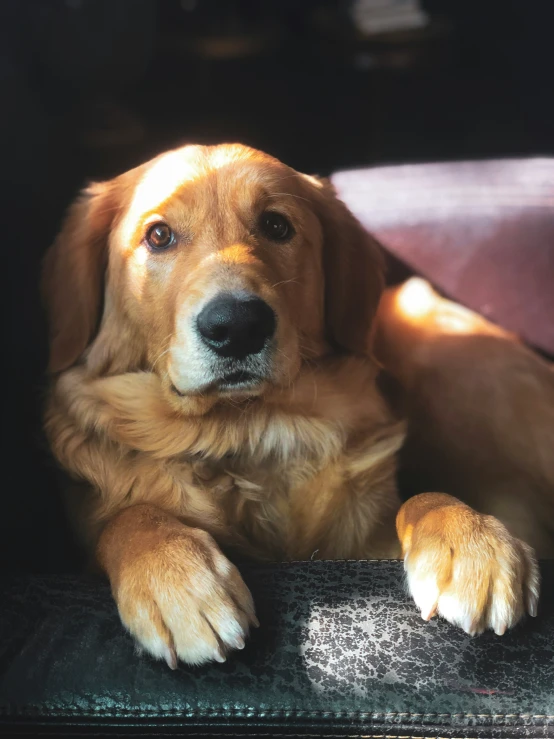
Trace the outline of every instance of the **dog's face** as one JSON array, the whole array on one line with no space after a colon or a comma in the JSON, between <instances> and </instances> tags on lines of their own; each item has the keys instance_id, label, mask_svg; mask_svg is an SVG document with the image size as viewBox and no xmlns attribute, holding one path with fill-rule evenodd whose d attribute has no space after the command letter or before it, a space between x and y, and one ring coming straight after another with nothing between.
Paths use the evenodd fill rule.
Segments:
<instances>
[{"instance_id":1,"label":"dog's face","mask_svg":"<svg viewBox=\"0 0 554 739\"><path fill-rule=\"evenodd\" d=\"M158 363L173 388L179 395L259 393L267 383L284 384L298 371L301 345L313 354L319 351L324 340L323 327L324 303L319 220L306 206L296 175L281 164L259 155L232 147L208 149L189 147L165 155L148 168L135 188L128 207L111 233L110 268L113 295L119 290L125 295L125 309L135 325L141 327L148 365Z\"/></svg>"},{"instance_id":2,"label":"dog's face","mask_svg":"<svg viewBox=\"0 0 554 739\"><path fill-rule=\"evenodd\" d=\"M93 372L119 372L140 369L154 370L161 376L175 403L192 399L259 395L269 387L290 385L304 359L314 359L336 349L362 353L368 350L370 327L381 289L381 263L376 245L326 184L298 173L267 155L236 144L211 147L189 146L168 153L109 182L92 186L72 207L65 224L46 261L44 286L52 320L51 368L55 373L69 367L83 355Z\"/></svg>"}]
</instances>

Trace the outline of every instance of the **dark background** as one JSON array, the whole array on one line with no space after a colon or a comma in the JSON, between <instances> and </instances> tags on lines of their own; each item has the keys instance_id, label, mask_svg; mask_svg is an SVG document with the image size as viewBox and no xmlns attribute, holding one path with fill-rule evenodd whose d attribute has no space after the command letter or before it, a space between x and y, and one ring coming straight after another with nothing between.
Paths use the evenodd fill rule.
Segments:
<instances>
[{"instance_id":1,"label":"dark background","mask_svg":"<svg viewBox=\"0 0 554 739\"><path fill-rule=\"evenodd\" d=\"M554 4L549 0L424 0L430 23L422 29L368 37L353 28L347 0L3 0L0 5L1 157L3 338L3 460L0 514L0 564L11 570L51 571L76 567L71 544L65 530L55 471L40 434L40 420L46 358L45 326L37 288L41 258L56 232L66 206L86 179L110 177L165 149L188 142L211 143L236 140L270 152L301 171L329 174L338 169L384 163L554 154L554 45L551 38Z\"/></svg>"}]
</instances>

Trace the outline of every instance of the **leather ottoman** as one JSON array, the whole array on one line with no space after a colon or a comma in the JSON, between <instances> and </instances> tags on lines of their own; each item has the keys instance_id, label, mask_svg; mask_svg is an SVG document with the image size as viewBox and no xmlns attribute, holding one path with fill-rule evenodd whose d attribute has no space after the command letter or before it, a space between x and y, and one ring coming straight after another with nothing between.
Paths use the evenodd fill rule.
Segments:
<instances>
[{"instance_id":1,"label":"leather ottoman","mask_svg":"<svg viewBox=\"0 0 554 739\"><path fill-rule=\"evenodd\" d=\"M352 737L554 737L554 562L543 565L543 595L538 618L528 620L501 638L491 633L472 638L440 619L424 622L405 591L402 562L386 561L295 562L240 568L256 599L261 627L253 633L244 651L231 654L226 663L193 668L181 665L176 671L135 653L132 639L123 631L107 585L96 580L55 577L16 579L2 583L0 630L0 732L56 735L147 735Z\"/></svg>"}]
</instances>

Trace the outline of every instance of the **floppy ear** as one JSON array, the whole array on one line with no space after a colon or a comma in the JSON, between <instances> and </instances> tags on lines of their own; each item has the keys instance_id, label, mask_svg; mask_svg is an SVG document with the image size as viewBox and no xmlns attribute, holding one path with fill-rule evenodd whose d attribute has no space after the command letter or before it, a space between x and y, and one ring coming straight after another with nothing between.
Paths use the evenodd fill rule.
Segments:
<instances>
[{"instance_id":1,"label":"floppy ear","mask_svg":"<svg viewBox=\"0 0 554 739\"><path fill-rule=\"evenodd\" d=\"M102 301L103 280L107 261L107 244L110 228L118 206L114 181L106 183L94 183L82 192L79 198L71 205L59 234L47 253L43 264L42 291L48 312L50 345L49 371L55 374L73 365L89 344L98 326Z\"/></svg>"},{"instance_id":2,"label":"floppy ear","mask_svg":"<svg viewBox=\"0 0 554 739\"><path fill-rule=\"evenodd\" d=\"M380 245L363 227L343 202L339 200L330 182L309 178L318 191L319 215L323 230L323 267L325 283L325 316L328 339L334 344L355 354L371 354L372 329L373 322L384 285L384 259Z\"/></svg>"}]
</instances>

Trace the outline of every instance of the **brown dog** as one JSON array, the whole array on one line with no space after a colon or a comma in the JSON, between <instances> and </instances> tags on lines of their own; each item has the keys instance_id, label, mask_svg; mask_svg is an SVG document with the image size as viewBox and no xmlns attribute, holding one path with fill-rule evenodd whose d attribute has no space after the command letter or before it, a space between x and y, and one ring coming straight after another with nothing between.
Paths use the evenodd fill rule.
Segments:
<instances>
[{"instance_id":1,"label":"brown dog","mask_svg":"<svg viewBox=\"0 0 554 739\"><path fill-rule=\"evenodd\" d=\"M477 512L454 497L436 493L417 496L401 507L395 485L396 455L405 440L405 425L390 412L376 386L378 368L369 348L383 281L380 250L326 183L298 173L265 154L237 145L212 147L189 146L166 154L109 182L91 186L73 206L45 264L44 287L51 320L51 371L53 375L46 425L57 460L81 483L70 498L83 534L109 578L122 620L143 649L174 667L178 658L193 664L224 659L228 648L242 648L250 626L256 623L252 599L238 572L218 547L259 558L332 558L404 557L410 589L425 619L437 612L472 634L492 627L499 635L537 607L539 580L533 551L495 518ZM553 468L547 445L553 438L554 385L551 371L535 356L498 332L503 347L494 370L500 393L484 420L496 442L490 463L483 446L473 468L464 468L467 492L483 511L503 513L510 524L510 505L491 504L487 484L499 495L503 470L520 469L519 485L537 485L529 495L527 541L532 544L536 519L552 524ZM425 330L390 292L382 304L376 348L407 390L407 408L425 428L424 408L434 389L424 380L426 369L441 377L464 359L429 349L442 330L430 322ZM439 387L429 415L430 431L446 418L444 468L453 455L453 476L475 448L466 426L456 441L456 380ZM470 424L474 386L469 378L462 392L462 424ZM442 451L431 433L424 440L434 456ZM530 375L514 377L514 360ZM536 393L549 393L540 409ZM436 406L444 401L448 407L445 417Z\"/></svg>"}]
</instances>

